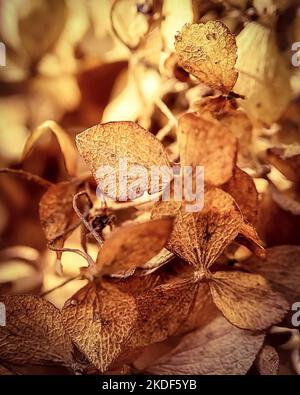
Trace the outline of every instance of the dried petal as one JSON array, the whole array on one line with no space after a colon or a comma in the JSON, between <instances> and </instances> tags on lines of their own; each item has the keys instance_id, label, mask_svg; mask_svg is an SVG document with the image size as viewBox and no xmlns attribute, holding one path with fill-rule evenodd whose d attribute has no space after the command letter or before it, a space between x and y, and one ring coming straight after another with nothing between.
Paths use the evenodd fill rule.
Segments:
<instances>
[{"instance_id":1,"label":"dried petal","mask_svg":"<svg viewBox=\"0 0 300 395\"><path fill-rule=\"evenodd\" d=\"M175 48L181 66L196 77L202 82L215 89L219 89L223 92L229 92L233 87L238 77L238 73L234 68L237 58L237 48L234 36L222 22L218 21L209 21L204 24L186 24L178 34L175 39Z\"/></svg>"},{"instance_id":2,"label":"dried petal","mask_svg":"<svg viewBox=\"0 0 300 395\"><path fill-rule=\"evenodd\" d=\"M266 254L263 245L263 243L259 237L255 229L251 224L244 222L240 228L239 233L236 239L237 242L246 247L251 251L258 257L264 259Z\"/></svg>"},{"instance_id":3,"label":"dried petal","mask_svg":"<svg viewBox=\"0 0 300 395\"><path fill-rule=\"evenodd\" d=\"M250 223L255 224L257 218L258 210L258 193L256 187L252 178L245 172L236 166L233 174L230 180L224 185L222 189L228 193L233 197L240 209L246 221Z\"/></svg>"},{"instance_id":4,"label":"dried petal","mask_svg":"<svg viewBox=\"0 0 300 395\"><path fill-rule=\"evenodd\" d=\"M203 326L208 324L211 321L217 316L219 315L219 311L215 305L212 298L210 291L209 286L207 282L198 282L198 287L197 292L194 298L191 302L190 310L187 318L183 322L179 329L175 334L184 334Z\"/></svg>"},{"instance_id":5,"label":"dried petal","mask_svg":"<svg viewBox=\"0 0 300 395\"><path fill-rule=\"evenodd\" d=\"M238 107L235 99L222 95L215 95L213 96L206 96L192 103L192 108L201 115L206 112L208 112L224 126L230 130L233 135L238 141L238 148L239 146L237 162L240 167L253 167L253 155L251 151L252 139L252 133L253 125L247 114L243 109Z\"/></svg>"},{"instance_id":6,"label":"dried petal","mask_svg":"<svg viewBox=\"0 0 300 395\"><path fill-rule=\"evenodd\" d=\"M149 345L163 341L170 336L185 333L206 322L208 322L216 315L216 310L210 297L208 285L200 282L196 283L190 278L163 283L138 292L134 291L135 298L138 314L138 318L129 338L124 346L124 350L116 363L116 366L131 362Z\"/></svg>"},{"instance_id":7,"label":"dried petal","mask_svg":"<svg viewBox=\"0 0 300 395\"><path fill-rule=\"evenodd\" d=\"M54 247L59 248L63 247L66 236L65 232L69 227L72 221L73 207L72 203L73 201L73 197L77 191L78 187L78 182L69 181L71 182L62 182L52 185L41 198L39 205L39 213L41 225L43 229L48 242L55 241ZM57 252L58 260L61 256L61 252Z\"/></svg>"},{"instance_id":8,"label":"dried petal","mask_svg":"<svg viewBox=\"0 0 300 395\"><path fill-rule=\"evenodd\" d=\"M266 259L264 260L254 257L249 258L247 261L243 262L242 267L253 273L257 273L265 277L274 287L278 291L282 293L291 304L296 301L299 301L300 295L300 246L284 245L286 246L277 246L266 249Z\"/></svg>"},{"instance_id":9,"label":"dried petal","mask_svg":"<svg viewBox=\"0 0 300 395\"><path fill-rule=\"evenodd\" d=\"M62 312L62 317L65 328L73 341L92 363L102 372L106 371L109 367L117 358L121 352L124 344L131 332L137 317L137 311L134 298L131 296L120 291L115 287L107 283L89 283L75 294L65 305Z\"/></svg>"},{"instance_id":10,"label":"dried petal","mask_svg":"<svg viewBox=\"0 0 300 395\"><path fill-rule=\"evenodd\" d=\"M105 242L102 249L99 251L95 268L96 272L104 274L120 274L124 276L128 273L132 273L136 268L141 267L150 259L157 255L164 246L169 238L173 227L174 218L165 218L142 223L135 224L118 228Z\"/></svg>"},{"instance_id":11,"label":"dried petal","mask_svg":"<svg viewBox=\"0 0 300 395\"><path fill-rule=\"evenodd\" d=\"M209 283L213 299L216 305L222 312L227 319L233 324L243 329L259 330L263 330L282 320L289 307L285 299L278 293L273 291L269 284L262 276L258 275L240 272L225 272L219 271L213 275L212 279Z\"/></svg>"},{"instance_id":12,"label":"dried petal","mask_svg":"<svg viewBox=\"0 0 300 395\"><path fill-rule=\"evenodd\" d=\"M272 346L266 345L261 349L261 350L257 357L255 364L261 376L262 375L276 375L278 374L279 366L279 357L277 351Z\"/></svg>"},{"instance_id":13,"label":"dried petal","mask_svg":"<svg viewBox=\"0 0 300 395\"><path fill-rule=\"evenodd\" d=\"M234 166L236 161L237 145L237 141L230 131L208 113L203 114L200 116L195 113L188 113L180 117L178 137L180 154L180 158L182 166L188 165L195 166L200 165L204 166L205 178L206 183L218 186L223 184L229 180L232 176Z\"/></svg>"},{"instance_id":14,"label":"dried petal","mask_svg":"<svg viewBox=\"0 0 300 395\"><path fill-rule=\"evenodd\" d=\"M1 296L0 301L6 306L6 326L0 328L0 359L9 363L22 365L26 364L37 365L62 365L68 367L73 366L73 347L70 338L65 332L61 319L60 312L49 302L41 298L33 296Z\"/></svg>"},{"instance_id":15,"label":"dried petal","mask_svg":"<svg viewBox=\"0 0 300 395\"><path fill-rule=\"evenodd\" d=\"M247 373L264 341L264 334L257 334L234 327L224 317L218 317L206 326L185 336L181 341L177 347L168 354L159 359L155 364L147 369L147 372L155 374L180 374L213 375L243 375Z\"/></svg>"},{"instance_id":16,"label":"dried petal","mask_svg":"<svg viewBox=\"0 0 300 395\"><path fill-rule=\"evenodd\" d=\"M207 283L196 282L196 283L189 280L179 280L166 283L149 290L137 296L136 301L139 315L135 329L132 333L130 340L130 347L144 347L157 342L161 342L171 335L182 334L194 329L198 326L210 321L215 315L216 311L212 303Z\"/></svg>"},{"instance_id":17,"label":"dried petal","mask_svg":"<svg viewBox=\"0 0 300 395\"><path fill-rule=\"evenodd\" d=\"M81 155L91 170L102 192L113 198L126 200L131 193L135 193L136 197L141 196L146 190L150 193L156 192L163 187L162 182L157 182L157 188L151 189L150 181L147 185L137 179L137 171L130 175L130 171L134 166L136 171L138 166L143 170L142 179L150 179L151 173L152 166L164 166L166 172L169 168L169 162L163 146L153 135L134 122L125 121L123 122L111 122L97 125L83 132L76 136L76 140L77 146ZM128 169L127 177L124 176L124 170ZM153 175L151 178L154 186L155 180ZM120 180L124 180L123 184Z\"/></svg>"},{"instance_id":18,"label":"dried petal","mask_svg":"<svg viewBox=\"0 0 300 395\"><path fill-rule=\"evenodd\" d=\"M178 331L180 327L188 317L192 303L198 291L198 285L187 281L178 281L160 285L141 294L136 297L136 301L138 312L138 320L135 329L132 333L130 340L130 347L144 347L157 342L165 340L168 336L172 335Z\"/></svg>"},{"instance_id":19,"label":"dried petal","mask_svg":"<svg viewBox=\"0 0 300 395\"><path fill-rule=\"evenodd\" d=\"M226 127L231 131L233 135L238 141L238 148L239 146L237 162L240 167L253 167L253 155L251 151L252 145L252 132L253 126L246 112L241 108L232 108L217 115L217 119Z\"/></svg>"},{"instance_id":20,"label":"dried petal","mask_svg":"<svg viewBox=\"0 0 300 395\"><path fill-rule=\"evenodd\" d=\"M275 29L258 22L249 22L237 36L238 56L236 67L239 72L239 76L235 86L235 90L238 94L246 96L245 100L241 100L241 105L252 119L270 125L279 118L286 108L292 97L292 90L290 84L290 78L291 72L278 48L277 39ZM256 44L259 43L259 51Z\"/></svg>"},{"instance_id":21,"label":"dried petal","mask_svg":"<svg viewBox=\"0 0 300 395\"><path fill-rule=\"evenodd\" d=\"M73 176L76 175L78 156L77 151L70 137L56 122L52 121L46 121L34 130L29 137L26 142L23 152L23 156L22 160L26 159L32 150L37 141L41 136L47 132L51 131L56 137L62 151L65 163L66 168L69 174Z\"/></svg>"},{"instance_id":22,"label":"dried petal","mask_svg":"<svg viewBox=\"0 0 300 395\"><path fill-rule=\"evenodd\" d=\"M166 247L171 251L196 267L201 268L209 268L226 247L234 240L238 233L242 223L242 217L232 198L228 194L217 188L210 188L205 191L204 198L204 207L201 211L192 213L187 211L186 206L186 202L166 201L157 202L152 211L152 218L161 218L167 215L176 215L174 227L171 237Z\"/></svg>"}]
</instances>

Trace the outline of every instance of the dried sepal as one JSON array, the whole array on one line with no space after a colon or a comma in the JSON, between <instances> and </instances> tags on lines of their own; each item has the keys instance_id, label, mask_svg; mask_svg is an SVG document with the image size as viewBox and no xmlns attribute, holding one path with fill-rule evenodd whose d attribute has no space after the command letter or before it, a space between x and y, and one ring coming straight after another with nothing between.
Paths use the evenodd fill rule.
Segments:
<instances>
[{"instance_id":1,"label":"dried sepal","mask_svg":"<svg viewBox=\"0 0 300 395\"><path fill-rule=\"evenodd\" d=\"M245 375L250 368L256 356L264 341L264 334L254 333L234 327L224 318L219 316L214 320L204 327L188 334L182 338L178 346L169 353L158 360L151 366L147 368L147 372L155 374L185 374L208 375Z\"/></svg>"},{"instance_id":2,"label":"dried sepal","mask_svg":"<svg viewBox=\"0 0 300 395\"><path fill-rule=\"evenodd\" d=\"M138 314L137 320L131 335L126 343L123 354L119 358L118 363L126 361L128 362L132 356L137 355L150 345L164 341L170 336L183 334L209 322L216 316L217 310L213 304L210 296L208 284L204 283L196 283L189 278L178 280L178 278L171 281L162 283L149 288L143 292L134 292Z\"/></svg>"},{"instance_id":3,"label":"dried sepal","mask_svg":"<svg viewBox=\"0 0 300 395\"><path fill-rule=\"evenodd\" d=\"M169 169L169 161L163 146L159 140L153 135L137 124L129 121L121 121L119 122L111 122L97 125L83 132L76 136L76 140L77 146L81 155L91 170L96 180L101 191L105 194L113 198L124 200L130 199L131 194L135 198L142 195L146 191L153 193L163 188L162 180L157 177L157 186L152 188L150 183L138 182L141 180L137 176L137 165L142 172L141 176L143 180L151 178L152 186L156 183L155 175L151 175L151 170L153 166L163 166L167 173ZM129 170L123 186L119 180L124 178L124 170ZM135 166L135 171L130 175L130 169Z\"/></svg>"},{"instance_id":4,"label":"dried sepal","mask_svg":"<svg viewBox=\"0 0 300 395\"><path fill-rule=\"evenodd\" d=\"M175 335L180 335L185 334L191 331L204 326L214 319L219 315L219 310L215 305L211 295L209 285L207 281L197 281L197 290L194 297L191 301L190 310L188 315L179 328Z\"/></svg>"},{"instance_id":5,"label":"dried sepal","mask_svg":"<svg viewBox=\"0 0 300 395\"><path fill-rule=\"evenodd\" d=\"M151 214L152 218L161 218L167 215L176 216L174 227L171 237L166 246L168 249L196 267L208 269L214 262L224 249L228 245L234 240L238 233L243 221L241 214L234 201L228 194L217 188L207 188L204 194L204 206L202 210L192 213L187 210L187 203L183 201L165 201L157 202L154 206Z\"/></svg>"},{"instance_id":6,"label":"dried sepal","mask_svg":"<svg viewBox=\"0 0 300 395\"><path fill-rule=\"evenodd\" d=\"M195 113L186 113L180 118L178 136L181 166L204 166L204 175L206 183L218 186L227 182L232 176L237 154L237 142L232 133L209 113L198 115Z\"/></svg>"},{"instance_id":7,"label":"dried sepal","mask_svg":"<svg viewBox=\"0 0 300 395\"><path fill-rule=\"evenodd\" d=\"M93 275L101 274L111 274L125 276L134 272L136 268L141 268L141 266L160 252L167 242L170 236L173 226L174 219L170 217L126 226L117 229L105 242L103 246L99 251Z\"/></svg>"},{"instance_id":8,"label":"dried sepal","mask_svg":"<svg viewBox=\"0 0 300 395\"><path fill-rule=\"evenodd\" d=\"M245 172L236 166L234 170L233 174L229 181L221 188L228 193L233 197L240 209L246 221L250 223L255 224L257 219L258 209L258 193L254 182L252 178Z\"/></svg>"},{"instance_id":9,"label":"dried sepal","mask_svg":"<svg viewBox=\"0 0 300 395\"><path fill-rule=\"evenodd\" d=\"M50 187L42 197L39 203L39 214L41 225L45 234L46 240L56 248L62 248L64 244L64 241L67 235L66 233L72 221L73 215L73 197L77 191L79 182L77 181L67 181L54 184ZM61 256L61 252L57 252L58 260Z\"/></svg>"},{"instance_id":10,"label":"dried sepal","mask_svg":"<svg viewBox=\"0 0 300 395\"><path fill-rule=\"evenodd\" d=\"M73 176L76 175L78 156L78 154L74 144L70 137L65 130L60 127L56 122L52 121L45 121L42 125L38 126L31 134L27 140L23 152L23 156L22 160L24 161L28 156L32 150L34 146L41 136L49 131L53 133L57 139L62 152L66 168L69 174Z\"/></svg>"},{"instance_id":11,"label":"dried sepal","mask_svg":"<svg viewBox=\"0 0 300 395\"><path fill-rule=\"evenodd\" d=\"M124 344L131 332L137 317L137 311L134 298L130 295L122 292L115 287L108 283L99 283L93 282L80 289L72 298L67 301L62 311L62 318L65 329L69 334L72 340L91 362L102 372L106 371L118 357L122 350Z\"/></svg>"},{"instance_id":12,"label":"dried sepal","mask_svg":"<svg viewBox=\"0 0 300 395\"><path fill-rule=\"evenodd\" d=\"M6 326L0 328L0 359L9 363L20 365L28 364L35 365L60 365L68 367L72 367L74 363L73 358L73 346L70 338L66 333L63 326L60 312L49 302L39 297L33 296L1 296L0 301L5 304L7 320Z\"/></svg>"},{"instance_id":13,"label":"dried sepal","mask_svg":"<svg viewBox=\"0 0 300 395\"><path fill-rule=\"evenodd\" d=\"M260 375L277 375L279 370L279 356L275 348L269 345L264 345L264 346L260 351L256 359L255 364L256 367Z\"/></svg>"},{"instance_id":14,"label":"dried sepal","mask_svg":"<svg viewBox=\"0 0 300 395\"><path fill-rule=\"evenodd\" d=\"M241 264L243 268L253 273L257 273L265 277L277 291L281 292L287 300L291 303L299 300L300 296L300 246L285 245L281 246L277 246L266 249L266 259L263 260L253 256Z\"/></svg>"},{"instance_id":15,"label":"dried sepal","mask_svg":"<svg viewBox=\"0 0 300 395\"><path fill-rule=\"evenodd\" d=\"M206 283L198 283L188 280L175 280L170 282L159 285L141 294L136 296L136 303L138 311L138 319L134 330L128 343L129 348L140 347L142 348L154 343L163 341L169 336L185 332L193 329L198 325L203 324L215 311L210 302L209 289Z\"/></svg>"},{"instance_id":16,"label":"dried sepal","mask_svg":"<svg viewBox=\"0 0 300 395\"><path fill-rule=\"evenodd\" d=\"M145 347L150 344L162 341L171 335L178 331L184 320L188 318L189 312L191 307L191 303L195 296L197 291L197 284L193 284L183 281L173 282L160 285L141 294L136 296L136 301L138 312L138 320L135 329L131 335L130 341L128 345L130 348L135 347Z\"/></svg>"},{"instance_id":17,"label":"dried sepal","mask_svg":"<svg viewBox=\"0 0 300 395\"><path fill-rule=\"evenodd\" d=\"M68 301L64 307L62 316L64 324L73 341L94 365L102 372L110 368L118 368L127 363L131 363L147 346L164 340L169 336L191 330L215 316L215 310L212 304L207 284L194 282L189 279L183 279L166 282L159 276L155 274L138 278L134 276L125 279L91 283L83 288Z\"/></svg>"},{"instance_id":18,"label":"dried sepal","mask_svg":"<svg viewBox=\"0 0 300 395\"><path fill-rule=\"evenodd\" d=\"M273 291L269 283L260 275L245 273L237 271L232 272L226 271L227 272L220 271L213 274L212 279L209 284L214 302L228 320L233 324L243 329L258 330L262 330L266 329L272 325L281 321L284 317L288 310L289 306L285 299L278 293Z\"/></svg>"},{"instance_id":19,"label":"dried sepal","mask_svg":"<svg viewBox=\"0 0 300 395\"><path fill-rule=\"evenodd\" d=\"M241 106L246 109L249 116L254 120L269 125L278 119L285 110L292 97L292 91L290 83L291 70L289 68L278 47L276 31L269 26L256 21L252 21L246 25L237 37L238 55L236 66L239 76L235 86L235 91L246 98L240 102ZM259 50L257 50L257 43L259 43Z\"/></svg>"},{"instance_id":20,"label":"dried sepal","mask_svg":"<svg viewBox=\"0 0 300 395\"><path fill-rule=\"evenodd\" d=\"M241 167L253 167L252 140L252 135L253 125L246 112L238 106L235 98L230 98L226 96L217 94L219 95L206 96L192 103L192 109L201 115L204 113L208 112L225 127L229 129L238 142L238 149L237 164Z\"/></svg>"},{"instance_id":21,"label":"dried sepal","mask_svg":"<svg viewBox=\"0 0 300 395\"><path fill-rule=\"evenodd\" d=\"M179 62L182 67L201 81L212 88L228 93L233 87L237 79L238 74L234 67L237 59L237 48L234 36L227 27L227 26L220 21L209 21L204 24L186 24L178 34L175 39L175 47Z\"/></svg>"},{"instance_id":22,"label":"dried sepal","mask_svg":"<svg viewBox=\"0 0 300 395\"><path fill-rule=\"evenodd\" d=\"M251 251L258 257L262 259L264 259L266 254L264 246L262 241L257 233L257 232L253 225L249 223L245 222L244 222L241 227L240 226L238 237L237 235L236 241L240 244L246 247Z\"/></svg>"}]
</instances>

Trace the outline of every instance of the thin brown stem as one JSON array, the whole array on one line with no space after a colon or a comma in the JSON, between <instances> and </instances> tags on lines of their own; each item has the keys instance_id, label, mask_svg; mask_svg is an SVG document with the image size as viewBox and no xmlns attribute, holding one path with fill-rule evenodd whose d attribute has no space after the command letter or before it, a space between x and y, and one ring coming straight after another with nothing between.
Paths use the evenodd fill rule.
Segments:
<instances>
[{"instance_id":1,"label":"thin brown stem","mask_svg":"<svg viewBox=\"0 0 300 395\"><path fill-rule=\"evenodd\" d=\"M88 263L89 266L93 266L94 265L94 261L90 255L89 254L78 249L66 248L59 248L55 247L50 243L48 243L48 248L53 251L58 252L70 252L75 253L79 255L85 259Z\"/></svg>"},{"instance_id":2,"label":"thin brown stem","mask_svg":"<svg viewBox=\"0 0 300 395\"><path fill-rule=\"evenodd\" d=\"M84 196L87 200L90 208L92 208L93 204L91 200L89 195L84 191L82 191L73 196L73 206L74 210L82 222L94 237L99 244L102 245L104 241L95 230L89 223L78 208L77 203L79 197Z\"/></svg>"},{"instance_id":3,"label":"thin brown stem","mask_svg":"<svg viewBox=\"0 0 300 395\"><path fill-rule=\"evenodd\" d=\"M37 175L27 172L23 170L6 168L2 168L1 170L0 168L0 173L12 174L17 175L31 182L33 182L45 188L49 188L53 184L47 180Z\"/></svg>"}]
</instances>

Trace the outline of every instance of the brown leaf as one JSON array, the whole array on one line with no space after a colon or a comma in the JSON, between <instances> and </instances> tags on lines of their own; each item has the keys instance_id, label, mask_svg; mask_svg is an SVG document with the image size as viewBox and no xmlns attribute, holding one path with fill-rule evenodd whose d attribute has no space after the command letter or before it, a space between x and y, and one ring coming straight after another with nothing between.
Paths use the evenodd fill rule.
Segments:
<instances>
[{"instance_id":1,"label":"brown leaf","mask_svg":"<svg viewBox=\"0 0 300 395\"><path fill-rule=\"evenodd\" d=\"M134 298L130 295L120 291L115 287L108 283L99 283L93 282L80 289L65 305L62 312L62 319L66 330L73 341L92 363L102 372L106 371L118 357L122 350L123 345L129 336L134 326L137 316L137 311Z\"/></svg>"},{"instance_id":2,"label":"brown leaf","mask_svg":"<svg viewBox=\"0 0 300 395\"><path fill-rule=\"evenodd\" d=\"M281 147L271 148L267 149L266 154L268 161L273 165L286 177L290 180L296 182L300 181L300 145L287 145Z\"/></svg>"},{"instance_id":3,"label":"brown leaf","mask_svg":"<svg viewBox=\"0 0 300 395\"><path fill-rule=\"evenodd\" d=\"M61 313L51 303L41 298L34 296L1 296L0 301L6 306L6 326L0 328L0 360L17 365L31 364L32 365L62 365L68 367L73 366L73 347L70 338L65 332L61 319Z\"/></svg>"},{"instance_id":4,"label":"brown leaf","mask_svg":"<svg viewBox=\"0 0 300 395\"><path fill-rule=\"evenodd\" d=\"M230 131L218 121L212 117L208 112L200 116L195 113L186 113L180 118L178 136L181 165L184 166L188 165L195 166L199 165L204 166L204 176L205 182L216 186L221 185L228 181L232 176L234 166L236 161L237 145L237 141Z\"/></svg>"},{"instance_id":5,"label":"brown leaf","mask_svg":"<svg viewBox=\"0 0 300 395\"><path fill-rule=\"evenodd\" d=\"M181 66L196 77L201 81L212 88L221 90L223 92L228 92L233 88L238 76L238 72L234 69L237 58L237 48L234 35L229 30L221 21L209 21L204 24L186 24L178 34L175 39L175 48Z\"/></svg>"},{"instance_id":6,"label":"brown leaf","mask_svg":"<svg viewBox=\"0 0 300 395\"><path fill-rule=\"evenodd\" d=\"M272 346L266 345L261 349L261 350L258 355L255 364L261 376L262 375L277 375L279 370L279 357L277 351Z\"/></svg>"},{"instance_id":7,"label":"brown leaf","mask_svg":"<svg viewBox=\"0 0 300 395\"><path fill-rule=\"evenodd\" d=\"M95 275L100 274L116 274L124 276L131 274L137 268L141 267L150 259L157 255L164 246L169 238L173 228L174 219L170 217L126 226L117 229L105 242L103 246L99 251L95 267L93 273Z\"/></svg>"},{"instance_id":8,"label":"brown leaf","mask_svg":"<svg viewBox=\"0 0 300 395\"><path fill-rule=\"evenodd\" d=\"M228 320L233 324L243 329L260 330L264 330L272 325L281 321L288 310L289 306L285 299L278 293L273 291L269 284L262 276L258 275L240 272L219 271L213 274L212 279L209 284L214 302Z\"/></svg>"},{"instance_id":9,"label":"brown leaf","mask_svg":"<svg viewBox=\"0 0 300 395\"><path fill-rule=\"evenodd\" d=\"M277 246L266 249L266 259L264 260L254 257L249 258L248 260L242 263L242 267L253 273L257 273L265 277L273 285L275 289L283 294L291 304L294 302L299 300L300 296L300 246L284 245L286 246Z\"/></svg>"},{"instance_id":10,"label":"brown leaf","mask_svg":"<svg viewBox=\"0 0 300 395\"><path fill-rule=\"evenodd\" d=\"M254 182L252 178L245 172L236 166L234 170L233 174L229 181L221 188L228 193L233 197L240 209L246 221L250 223L255 224L257 219L258 209L258 193Z\"/></svg>"},{"instance_id":11,"label":"brown leaf","mask_svg":"<svg viewBox=\"0 0 300 395\"><path fill-rule=\"evenodd\" d=\"M91 170L102 192L113 198L120 199L127 190L127 197L131 193L136 193L137 196L141 196L145 191L152 193L156 192L163 187L162 182L158 182L158 188L154 188L151 192L151 186L145 185L141 183L137 179L137 173L130 174L130 169L134 166L140 166L147 171L147 176L150 180L152 166L165 166L167 172L169 168L169 162L163 146L153 135L134 122L126 121L122 122L111 122L97 125L83 132L76 136L76 140L77 146L81 155ZM120 161L125 161L127 166L128 172L125 182L126 185L122 185L117 181L123 178L122 172L124 168L120 172ZM116 175L116 182L112 175L108 176L106 170L108 165ZM154 181L154 177L151 177L151 181ZM124 162L122 166L126 166Z\"/></svg>"},{"instance_id":12,"label":"brown leaf","mask_svg":"<svg viewBox=\"0 0 300 395\"><path fill-rule=\"evenodd\" d=\"M38 126L31 134L27 140L23 152L23 161L28 157L34 146L41 136L46 133L50 131L55 135L60 146L64 159L66 168L69 174L72 176L76 175L78 156L77 151L70 137L56 122L52 121L45 121L42 125Z\"/></svg>"},{"instance_id":13,"label":"brown leaf","mask_svg":"<svg viewBox=\"0 0 300 395\"><path fill-rule=\"evenodd\" d=\"M196 267L208 269L214 262L224 249L229 244L234 240L238 233L242 222L242 217L232 198L228 194L217 188L207 188L204 194L204 207L201 211L192 213L187 211L185 202L175 201L167 201L157 202L152 211L152 218L161 218L167 215L176 215L174 227L171 237L166 247L171 251Z\"/></svg>"},{"instance_id":14,"label":"brown leaf","mask_svg":"<svg viewBox=\"0 0 300 395\"><path fill-rule=\"evenodd\" d=\"M247 373L264 341L264 334L257 334L234 327L224 317L218 317L203 328L197 330L183 337L179 345L168 354L159 359L155 364L147 369L147 372L154 374L185 374L208 375L243 375Z\"/></svg>"}]
</instances>

